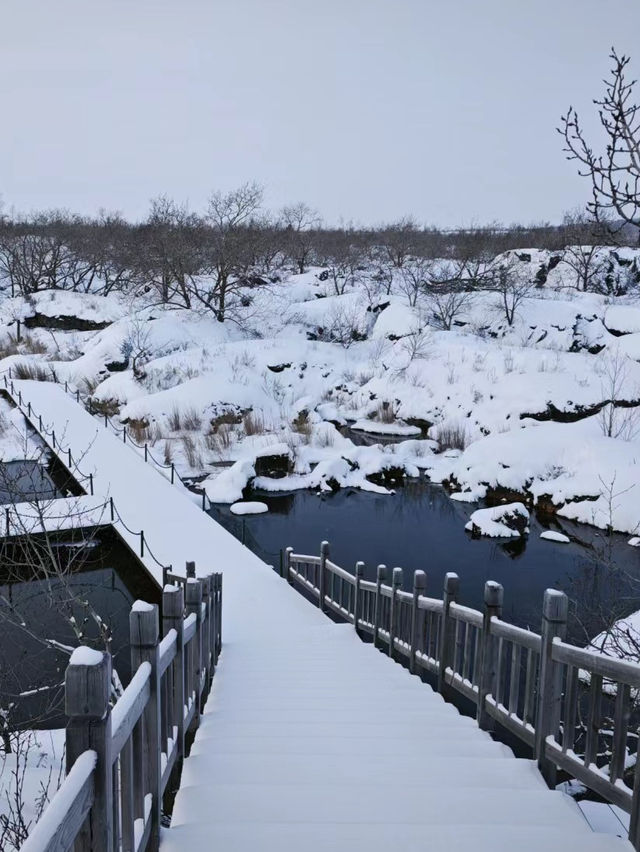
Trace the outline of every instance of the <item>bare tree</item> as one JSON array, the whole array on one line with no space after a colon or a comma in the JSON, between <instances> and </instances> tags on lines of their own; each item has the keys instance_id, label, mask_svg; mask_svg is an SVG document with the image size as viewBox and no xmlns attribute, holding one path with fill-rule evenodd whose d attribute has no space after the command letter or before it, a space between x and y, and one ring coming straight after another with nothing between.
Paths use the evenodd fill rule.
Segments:
<instances>
[{"instance_id":1,"label":"bare tree","mask_svg":"<svg viewBox=\"0 0 640 852\"><path fill-rule=\"evenodd\" d=\"M465 261L450 261L434 267L430 277L424 288L431 313L438 326L444 330L450 330L458 317L468 306L472 296L471 288L476 281L466 277L467 265Z\"/></svg>"},{"instance_id":2,"label":"bare tree","mask_svg":"<svg viewBox=\"0 0 640 852\"><path fill-rule=\"evenodd\" d=\"M397 277L397 286L400 291L407 299L410 306L415 307L417 303L419 295L427 289L433 273L434 262L432 258L425 256L414 256L405 259Z\"/></svg>"},{"instance_id":3,"label":"bare tree","mask_svg":"<svg viewBox=\"0 0 640 852\"><path fill-rule=\"evenodd\" d=\"M498 306L504 315L509 327L513 325L519 308L532 289L532 285L527 276L519 271L513 264L503 263L491 271L491 287L499 296Z\"/></svg>"},{"instance_id":4,"label":"bare tree","mask_svg":"<svg viewBox=\"0 0 640 852\"><path fill-rule=\"evenodd\" d=\"M589 203L589 210L597 220L613 214L628 224L640 229L640 105L632 101L635 81L629 82L625 75L631 57L620 55L612 48L611 54L612 68L609 78L605 82L605 93L601 99L595 99L601 125L607 138L604 154L597 154L587 141L576 111L572 106L563 117L561 126L558 130L565 140L565 151L569 160L576 160L579 165L579 174L590 179L592 187L592 199Z\"/></svg>"},{"instance_id":5,"label":"bare tree","mask_svg":"<svg viewBox=\"0 0 640 852\"><path fill-rule=\"evenodd\" d=\"M639 431L638 408L627 404L629 397L636 397L640 395L640 388L630 389L630 370L631 362L628 356L621 351L620 347L614 345L608 349L600 359L602 396L605 403L598 416L602 434L611 438L617 438L629 441L635 438Z\"/></svg>"},{"instance_id":6,"label":"bare tree","mask_svg":"<svg viewBox=\"0 0 640 852\"><path fill-rule=\"evenodd\" d=\"M248 183L227 193L213 192L209 199L206 221L209 227L207 254L207 276L201 278L193 288L193 296L200 306L212 311L220 323L227 318L230 297L244 289L258 284L251 272L254 255L250 244L251 226L255 228L262 203L263 189L255 183Z\"/></svg>"},{"instance_id":7,"label":"bare tree","mask_svg":"<svg viewBox=\"0 0 640 852\"><path fill-rule=\"evenodd\" d=\"M313 256L315 243L314 233L321 225L321 219L318 212L302 202L285 206L282 211L282 224L285 231L286 251L295 263L300 274L304 273Z\"/></svg>"}]
</instances>

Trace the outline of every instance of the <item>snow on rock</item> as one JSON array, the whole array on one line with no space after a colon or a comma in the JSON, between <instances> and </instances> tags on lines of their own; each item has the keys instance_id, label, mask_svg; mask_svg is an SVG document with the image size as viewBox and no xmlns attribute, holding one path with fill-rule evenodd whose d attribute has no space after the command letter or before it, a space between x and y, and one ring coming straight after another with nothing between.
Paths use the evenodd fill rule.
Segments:
<instances>
[{"instance_id":1,"label":"snow on rock","mask_svg":"<svg viewBox=\"0 0 640 852\"><path fill-rule=\"evenodd\" d=\"M628 545L635 547L640 547L640 536L633 536L627 541Z\"/></svg>"},{"instance_id":2,"label":"snow on rock","mask_svg":"<svg viewBox=\"0 0 640 852\"><path fill-rule=\"evenodd\" d=\"M476 535L501 538L520 537L529 531L528 523L530 515L524 504L517 502L474 511L464 529Z\"/></svg>"},{"instance_id":3,"label":"snow on rock","mask_svg":"<svg viewBox=\"0 0 640 852\"><path fill-rule=\"evenodd\" d=\"M80 646L75 648L70 657L69 662L70 665L94 666L100 665L103 660L103 653L87 646Z\"/></svg>"},{"instance_id":4,"label":"snow on rock","mask_svg":"<svg viewBox=\"0 0 640 852\"><path fill-rule=\"evenodd\" d=\"M243 515L260 514L268 512L268 505L262 502L254 501L248 501L244 502L239 502L231 505L230 510L233 515Z\"/></svg>"},{"instance_id":5,"label":"snow on rock","mask_svg":"<svg viewBox=\"0 0 640 852\"><path fill-rule=\"evenodd\" d=\"M610 331L622 335L640 332L640 307L636 307L629 304L608 306L604 316L604 325Z\"/></svg>"},{"instance_id":6,"label":"snow on rock","mask_svg":"<svg viewBox=\"0 0 640 852\"><path fill-rule=\"evenodd\" d=\"M544 540L549 541L560 543L570 543L570 538L563 534L556 531L546 530L540 534L540 538Z\"/></svg>"},{"instance_id":7,"label":"snow on rock","mask_svg":"<svg viewBox=\"0 0 640 852\"><path fill-rule=\"evenodd\" d=\"M255 475L255 468L252 460L242 459L235 462L232 466L213 476L208 477L202 481L201 485L210 501L216 503L234 503L242 499L243 493L249 482Z\"/></svg>"},{"instance_id":8,"label":"snow on rock","mask_svg":"<svg viewBox=\"0 0 640 852\"><path fill-rule=\"evenodd\" d=\"M383 436L415 436L421 434L421 430L417 427L401 423L387 423L362 419L360 419L352 424L351 428L355 430Z\"/></svg>"},{"instance_id":9,"label":"snow on rock","mask_svg":"<svg viewBox=\"0 0 640 852\"><path fill-rule=\"evenodd\" d=\"M438 482L453 481L459 490L451 496L456 499L470 502L485 498L489 493L514 492L531 495L535 504L543 503L563 517L605 528L611 525L614 529L634 533L640 526L640 509L637 498L640 493L640 454L637 443L604 436L597 419L590 418L575 424L542 423L490 436L474 442L456 460L432 455L426 469L432 480Z\"/></svg>"}]
</instances>

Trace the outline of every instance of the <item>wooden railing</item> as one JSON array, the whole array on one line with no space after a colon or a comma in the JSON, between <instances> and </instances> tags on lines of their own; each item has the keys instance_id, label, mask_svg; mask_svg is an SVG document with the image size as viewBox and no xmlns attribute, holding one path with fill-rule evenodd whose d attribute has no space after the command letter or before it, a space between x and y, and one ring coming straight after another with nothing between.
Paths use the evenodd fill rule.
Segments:
<instances>
[{"instance_id":1,"label":"wooden railing","mask_svg":"<svg viewBox=\"0 0 640 852\"><path fill-rule=\"evenodd\" d=\"M364 563L356 563L354 575L330 561L328 542L323 542L318 556L298 554L288 547L282 563L282 575L317 602L321 610L352 623L359 635L370 635L375 645L396 659L405 661L412 673L424 672L434 676L438 691L450 698L457 693L474 704L478 725L488 731L497 723L532 749L541 771L550 786L556 785L558 768L630 815L629 839L640 850L640 761L636 761L638 733L629 726L633 701L640 693L640 665L565 643L569 601L564 593L550 588L544 593L541 634L502 621L503 587L492 580L485 584L483 613L458 603L459 581L457 574L446 574L442 598L427 597L425 572L415 571L412 592L403 591L403 569L378 565L375 582L363 579ZM605 714L604 702L610 703L612 712ZM624 772L632 764L631 780Z\"/></svg>"},{"instance_id":2,"label":"wooden railing","mask_svg":"<svg viewBox=\"0 0 640 852\"><path fill-rule=\"evenodd\" d=\"M159 639L160 623L158 606L136 601L130 613L132 680L111 708L112 666L110 654L87 651L75 652L65 674L65 709L69 720L66 731L66 778L22 847L23 852L65 852L73 847L75 852L154 852L158 851L162 800L171 775L185 757L185 735L198 726L203 704L210 687L221 648L222 574L212 574L202 579L180 577L181 583L164 587L162 603L162 640Z\"/></svg>"}]
</instances>

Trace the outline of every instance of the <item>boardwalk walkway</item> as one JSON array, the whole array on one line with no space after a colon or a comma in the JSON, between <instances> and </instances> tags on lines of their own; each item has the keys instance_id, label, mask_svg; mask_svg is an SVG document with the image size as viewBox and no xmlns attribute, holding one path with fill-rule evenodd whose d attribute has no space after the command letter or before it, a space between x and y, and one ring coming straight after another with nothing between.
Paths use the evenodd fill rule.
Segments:
<instances>
[{"instance_id":1,"label":"boardwalk walkway","mask_svg":"<svg viewBox=\"0 0 640 852\"><path fill-rule=\"evenodd\" d=\"M532 762L517 759L418 679L356 638L352 627L335 625L207 516L185 492L173 486L53 384L18 382L24 398L51 423L94 477L95 496L112 496L132 529L144 529L153 552L162 561L181 568L185 558L194 559L199 570L224 572L223 654L191 753L185 762L170 829L163 831L162 852L228 852L362 850L527 850L599 852L632 849L627 841L593 833L575 804L561 793L548 791ZM162 574L153 560L143 559L158 582Z\"/></svg>"}]
</instances>

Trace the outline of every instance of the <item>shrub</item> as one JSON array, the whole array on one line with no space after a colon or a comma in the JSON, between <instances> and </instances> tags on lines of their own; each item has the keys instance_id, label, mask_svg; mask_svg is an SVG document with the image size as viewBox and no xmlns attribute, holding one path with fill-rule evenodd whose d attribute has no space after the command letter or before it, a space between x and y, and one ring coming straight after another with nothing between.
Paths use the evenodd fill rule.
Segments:
<instances>
[{"instance_id":1,"label":"shrub","mask_svg":"<svg viewBox=\"0 0 640 852\"><path fill-rule=\"evenodd\" d=\"M120 405L117 399L113 398L98 400L92 398L90 401L91 411L102 416L113 417L117 416L120 412Z\"/></svg>"},{"instance_id":2,"label":"shrub","mask_svg":"<svg viewBox=\"0 0 640 852\"><path fill-rule=\"evenodd\" d=\"M465 450L467 437L465 427L458 424L448 424L438 428L436 436L439 446L440 451L450 450L448 449Z\"/></svg>"},{"instance_id":3,"label":"shrub","mask_svg":"<svg viewBox=\"0 0 640 852\"><path fill-rule=\"evenodd\" d=\"M181 439L183 444L185 455L188 463L191 468L201 468L203 465L203 461L198 449L196 442L191 435L183 435Z\"/></svg>"},{"instance_id":4,"label":"shrub","mask_svg":"<svg viewBox=\"0 0 640 852\"><path fill-rule=\"evenodd\" d=\"M382 423L390 424L395 422L396 418L393 405L389 402L383 401L379 405L374 415L375 419Z\"/></svg>"},{"instance_id":5,"label":"shrub","mask_svg":"<svg viewBox=\"0 0 640 852\"><path fill-rule=\"evenodd\" d=\"M248 411L243 418L243 425L246 436L258 435L262 434L266 431L264 419L262 413Z\"/></svg>"},{"instance_id":6,"label":"shrub","mask_svg":"<svg viewBox=\"0 0 640 852\"><path fill-rule=\"evenodd\" d=\"M48 381L52 381L55 374L51 371L46 369L42 365L23 362L18 362L13 365L13 374L15 378L25 380Z\"/></svg>"},{"instance_id":7,"label":"shrub","mask_svg":"<svg viewBox=\"0 0 640 852\"><path fill-rule=\"evenodd\" d=\"M196 431L200 429L202 422L200 414L193 408L187 408L182 415L182 424L184 429L190 431Z\"/></svg>"}]
</instances>

